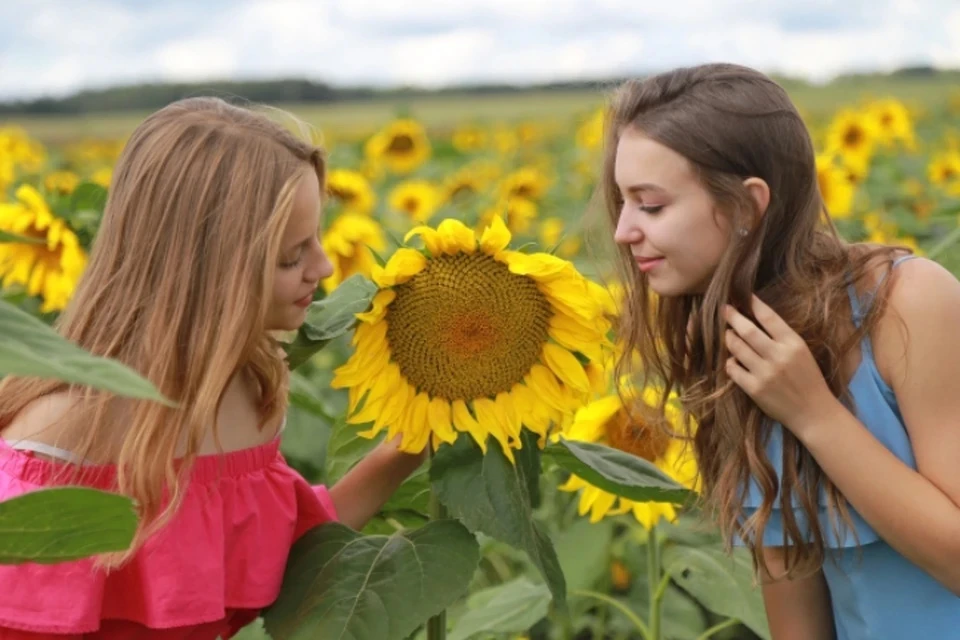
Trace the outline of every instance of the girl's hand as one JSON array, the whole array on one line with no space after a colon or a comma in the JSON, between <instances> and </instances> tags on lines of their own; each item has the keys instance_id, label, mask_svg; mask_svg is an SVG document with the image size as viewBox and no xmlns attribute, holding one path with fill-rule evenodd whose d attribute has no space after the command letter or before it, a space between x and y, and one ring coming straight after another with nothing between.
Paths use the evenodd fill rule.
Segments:
<instances>
[{"instance_id":1,"label":"girl's hand","mask_svg":"<svg viewBox=\"0 0 960 640\"><path fill-rule=\"evenodd\" d=\"M782 424L802 440L806 432L824 422L824 417L838 404L805 341L772 309L754 295L752 299L752 310L762 329L729 305L724 306L723 315L729 327L725 332L725 343L733 356L726 361L726 370L733 382L746 392L766 415Z\"/></svg>"}]
</instances>

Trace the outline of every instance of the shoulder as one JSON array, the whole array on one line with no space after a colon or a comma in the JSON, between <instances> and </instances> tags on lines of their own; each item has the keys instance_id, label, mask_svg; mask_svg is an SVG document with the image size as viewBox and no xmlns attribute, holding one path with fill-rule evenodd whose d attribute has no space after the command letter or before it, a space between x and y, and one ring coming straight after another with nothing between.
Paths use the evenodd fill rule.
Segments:
<instances>
[{"instance_id":1,"label":"shoulder","mask_svg":"<svg viewBox=\"0 0 960 640\"><path fill-rule=\"evenodd\" d=\"M888 274L886 307L874 330L874 345L879 367L893 387L906 375L908 368L917 362L911 362L910 355L930 354L933 349L943 349L943 355L952 354L960 345L954 338L960 325L960 281L943 266L928 258L918 257L902 262Z\"/></svg>"},{"instance_id":2,"label":"shoulder","mask_svg":"<svg viewBox=\"0 0 960 640\"><path fill-rule=\"evenodd\" d=\"M76 398L71 398L67 391L60 391L37 398L25 406L9 423L3 430L3 437L9 440L28 439L46 441L56 437L56 426L64 421L70 414L76 403Z\"/></svg>"}]
</instances>

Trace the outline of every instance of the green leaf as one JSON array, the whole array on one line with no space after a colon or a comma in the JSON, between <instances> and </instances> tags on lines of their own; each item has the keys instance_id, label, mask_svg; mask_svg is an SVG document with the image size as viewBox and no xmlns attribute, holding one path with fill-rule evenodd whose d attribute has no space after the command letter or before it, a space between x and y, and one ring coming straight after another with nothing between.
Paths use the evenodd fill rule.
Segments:
<instances>
[{"instance_id":1,"label":"green leaf","mask_svg":"<svg viewBox=\"0 0 960 640\"><path fill-rule=\"evenodd\" d=\"M430 617L447 608L465 593L479 562L479 546L474 536L460 524L451 520L437 520L415 530L407 530L388 536L363 536L340 523L327 523L306 533L292 547L279 598L264 614L265 628L274 640L306 638L336 638L340 640L402 640Z\"/></svg>"},{"instance_id":2,"label":"green leaf","mask_svg":"<svg viewBox=\"0 0 960 640\"><path fill-rule=\"evenodd\" d=\"M56 379L106 390L122 396L154 400L172 406L172 402L163 397L153 384L119 362L93 355L66 340L37 318L4 301L0 301L0 376L8 374Z\"/></svg>"},{"instance_id":3,"label":"green leaf","mask_svg":"<svg viewBox=\"0 0 960 640\"><path fill-rule=\"evenodd\" d=\"M349 469L374 448L378 443L380 439L371 439L360 436L357 427L346 423L343 419L339 419L334 425L327 444L326 465L324 476L326 483L331 486L346 474Z\"/></svg>"},{"instance_id":4,"label":"green leaf","mask_svg":"<svg viewBox=\"0 0 960 640\"><path fill-rule=\"evenodd\" d=\"M607 518L594 524L585 518L578 518L569 528L561 533L557 540L556 549L569 591L584 590L592 590L598 581L608 572L610 563L610 546L613 536L613 522Z\"/></svg>"},{"instance_id":5,"label":"green leaf","mask_svg":"<svg viewBox=\"0 0 960 640\"><path fill-rule=\"evenodd\" d=\"M291 342L284 345L290 369L294 369L308 360L332 340L350 331L356 323L355 315L368 309L377 288L376 284L357 273L343 282L326 297L311 304L308 310L306 319Z\"/></svg>"},{"instance_id":6,"label":"green leaf","mask_svg":"<svg viewBox=\"0 0 960 640\"><path fill-rule=\"evenodd\" d=\"M15 243L36 244L40 245L45 244L45 240L42 238L38 238L19 235L0 230L0 243Z\"/></svg>"},{"instance_id":7,"label":"green leaf","mask_svg":"<svg viewBox=\"0 0 960 640\"><path fill-rule=\"evenodd\" d=\"M448 635L448 640L467 640L481 633L519 633L527 631L547 615L551 598L550 592L545 586L534 584L523 576L510 582L480 591L472 595L468 602L468 610L457 622L454 628Z\"/></svg>"},{"instance_id":8,"label":"green leaf","mask_svg":"<svg viewBox=\"0 0 960 640\"><path fill-rule=\"evenodd\" d=\"M392 495L382 509L384 512L409 510L427 513L429 509L430 486L429 477L429 469L428 465L423 465L408 477Z\"/></svg>"},{"instance_id":9,"label":"green leaf","mask_svg":"<svg viewBox=\"0 0 960 640\"><path fill-rule=\"evenodd\" d=\"M561 438L557 443L549 446L545 452L561 467L607 492L639 502L652 501L683 504L694 496L692 492L675 481L654 465L644 459L601 444L576 441Z\"/></svg>"},{"instance_id":10,"label":"green leaf","mask_svg":"<svg viewBox=\"0 0 960 640\"><path fill-rule=\"evenodd\" d=\"M92 182L85 182L78 185L71 196L70 203L71 210L75 212L92 211L102 214L106 203L108 193L106 189L100 185Z\"/></svg>"},{"instance_id":11,"label":"green leaf","mask_svg":"<svg viewBox=\"0 0 960 640\"><path fill-rule=\"evenodd\" d=\"M663 552L662 559L664 568L677 584L697 599L706 608L718 614L739 619L754 632L763 638L769 639L770 635L760 592L753 584L753 574L749 557L741 549L731 557L724 552L722 548L706 547L668 546Z\"/></svg>"},{"instance_id":12,"label":"green leaf","mask_svg":"<svg viewBox=\"0 0 960 640\"><path fill-rule=\"evenodd\" d=\"M483 533L526 552L545 579L559 609L566 609L566 584L556 552L551 541L533 517L534 497L530 495L531 477L539 477L539 455L518 456L516 465L511 464L504 455L498 444L492 442L485 456L467 437L461 437L452 445L442 445L433 460L430 474L435 493L451 515L461 520L471 531Z\"/></svg>"},{"instance_id":13,"label":"green leaf","mask_svg":"<svg viewBox=\"0 0 960 640\"><path fill-rule=\"evenodd\" d=\"M0 564L18 564L24 562L32 562L48 564L79 559L102 553L125 551L130 546L137 524L137 519L131 500L121 495L80 487L61 487L34 491L0 503Z\"/></svg>"}]
</instances>

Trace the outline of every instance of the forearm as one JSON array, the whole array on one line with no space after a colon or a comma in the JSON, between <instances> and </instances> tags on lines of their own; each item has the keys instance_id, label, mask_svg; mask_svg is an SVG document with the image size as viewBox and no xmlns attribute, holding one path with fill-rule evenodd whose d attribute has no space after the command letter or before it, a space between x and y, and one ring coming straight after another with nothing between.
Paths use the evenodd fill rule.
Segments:
<instances>
[{"instance_id":1,"label":"forearm","mask_svg":"<svg viewBox=\"0 0 960 640\"><path fill-rule=\"evenodd\" d=\"M835 630L829 592L823 573L818 570L814 575L794 580L785 579L764 584L763 589L763 598L772 640L829 640L835 637Z\"/></svg>"},{"instance_id":2,"label":"forearm","mask_svg":"<svg viewBox=\"0 0 960 640\"><path fill-rule=\"evenodd\" d=\"M960 509L945 493L915 470L906 465L873 436L869 431L848 409L838 402L823 413L817 425L798 425L792 429L817 461L823 470L849 502L889 545L927 572L955 593L960 594Z\"/></svg>"},{"instance_id":3,"label":"forearm","mask_svg":"<svg viewBox=\"0 0 960 640\"><path fill-rule=\"evenodd\" d=\"M340 522L356 530L362 529L371 518L377 513L409 475L415 471L423 462L422 456L408 454L397 451L395 442L384 442L353 467L347 474L330 489L330 494L338 515Z\"/></svg>"}]
</instances>

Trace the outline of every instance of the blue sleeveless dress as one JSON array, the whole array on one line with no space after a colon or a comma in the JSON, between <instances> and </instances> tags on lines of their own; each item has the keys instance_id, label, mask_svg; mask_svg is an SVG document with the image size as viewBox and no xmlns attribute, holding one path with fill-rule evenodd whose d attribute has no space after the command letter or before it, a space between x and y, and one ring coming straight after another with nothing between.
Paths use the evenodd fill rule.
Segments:
<instances>
[{"instance_id":1,"label":"blue sleeveless dress","mask_svg":"<svg viewBox=\"0 0 960 640\"><path fill-rule=\"evenodd\" d=\"M829 588L838 640L888 640L960 638L960 598L883 541L869 524L848 504L853 530L839 522L839 534L834 533L827 511L826 491L821 490L819 518L826 545L823 569ZM877 368L870 340L868 335L861 343L862 360L849 385L857 416L873 435L904 463L916 469L916 461L894 393L882 378ZM782 506L778 495L764 534L764 545L783 546ZM766 451L778 475L782 477L782 425L774 424ZM862 302L851 284L849 290L854 322L859 326L871 304L870 296ZM743 512L749 516L762 504L762 493L756 482L750 482ZM797 522L802 532L806 524L802 508L796 510ZM894 268L901 262L915 256L905 256L894 261Z\"/></svg>"}]
</instances>

